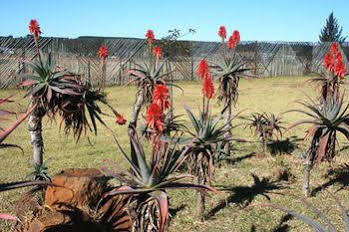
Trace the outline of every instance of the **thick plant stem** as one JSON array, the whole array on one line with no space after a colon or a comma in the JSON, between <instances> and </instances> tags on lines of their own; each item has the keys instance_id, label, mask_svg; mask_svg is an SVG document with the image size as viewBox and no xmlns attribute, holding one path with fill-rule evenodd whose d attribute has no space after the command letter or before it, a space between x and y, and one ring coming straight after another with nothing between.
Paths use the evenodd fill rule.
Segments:
<instances>
[{"instance_id":1,"label":"thick plant stem","mask_svg":"<svg viewBox=\"0 0 349 232\"><path fill-rule=\"evenodd\" d=\"M209 174L204 172L206 171L205 170L203 162L204 162L204 157L202 153L200 152L197 156L196 163L197 167L196 174L194 179L194 183L198 185L206 185L207 183L205 176L205 174ZM200 219L202 219L204 211L205 211L205 196L203 193L199 192L197 193L197 202L196 217Z\"/></svg>"},{"instance_id":2,"label":"thick plant stem","mask_svg":"<svg viewBox=\"0 0 349 232\"><path fill-rule=\"evenodd\" d=\"M128 133L131 139L131 136L134 132L134 128L135 130L137 126L137 122L139 114L141 110L142 106L144 102L143 91L140 91L137 95L136 101L134 105L132 114L131 115L130 122L128 128ZM134 149L130 138L130 142L131 152L132 154L134 151Z\"/></svg>"},{"instance_id":3,"label":"thick plant stem","mask_svg":"<svg viewBox=\"0 0 349 232\"><path fill-rule=\"evenodd\" d=\"M106 83L106 66L105 59L103 58L100 63L100 71L99 86L103 88L105 87Z\"/></svg>"},{"instance_id":4,"label":"thick plant stem","mask_svg":"<svg viewBox=\"0 0 349 232\"><path fill-rule=\"evenodd\" d=\"M303 192L305 196L306 197L310 197L310 187L309 185L310 181L310 177L311 167L312 169L311 162L309 154L306 159L304 161L304 173L303 188Z\"/></svg>"},{"instance_id":5,"label":"thick plant stem","mask_svg":"<svg viewBox=\"0 0 349 232\"><path fill-rule=\"evenodd\" d=\"M205 197L203 193L199 192L197 194L197 203L196 216L198 219L202 219L204 211L205 211ZM198 184L202 184L199 177L195 177L194 179L194 183L200 185Z\"/></svg>"},{"instance_id":6,"label":"thick plant stem","mask_svg":"<svg viewBox=\"0 0 349 232\"><path fill-rule=\"evenodd\" d=\"M198 191L197 204L196 216L198 219L202 219L203 218L203 214L205 210L205 197L203 193L199 192Z\"/></svg>"},{"instance_id":7,"label":"thick plant stem","mask_svg":"<svg viewBox=\"0 0 349 232\"><path fill-rule=\"evenodd\" d=\"M142 106L144 102L143 91L140 91L137 95L136 101L133 108L133 112L132 112L130 120L129 127L133 127L136 128L137 126L137 122L139 114L141 110Z\"/></svg>"},{"instance_id":8,"label":"thick plant stem","mask_svg":"<svg viewBox=\"0 0 349 232\"><path fill-rule=\"evenodd\" d=\"M31 137L31 143L33 147L33 160L35 165L42 165L43 163L44 148L44 144L42 134L42 114L41 114L39 109L35 109L31 114L29 117L28 122L28 129L30 133ZM34 106L34 102L31 98L29 106L30 108Z\"/></svg>"},{"instance_id":9,"label":"thick plant stem","mask_svg":"<svg viewBox=\"0 0 349 232\"><path fill-rule=\"evenodd\" d=\"M231 117L232 111L231 102L228 100L226 100L225 104L226 110L224 114L225 114L224 119L224 123L226 126L225 130L226 129L228 129L228 131L227 131L224 136L226 140L227 139L231 138L231 127L232 129L231 121ZM228 140L224 145L224 153L228 156L230 156L231 146L230 142Z\"/></svg>"}]
</instances>

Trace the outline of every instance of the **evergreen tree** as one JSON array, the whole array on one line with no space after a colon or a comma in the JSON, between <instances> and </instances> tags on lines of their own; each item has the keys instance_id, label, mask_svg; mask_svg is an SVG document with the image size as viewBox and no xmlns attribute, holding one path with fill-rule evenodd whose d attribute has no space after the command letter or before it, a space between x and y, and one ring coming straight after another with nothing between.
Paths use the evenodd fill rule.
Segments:
<instances>
[{"instance_id":1,"label":"evergreen tree","mask_svg":"<svg viewBox=\"0 0 349 232\"><path fill-rule=\"evenodd\" d=\"M342 27L338 24L338 20L334 17L334 15L332 11L326 21L326 24L321 31L321 32L319 36L319 40L322 42L331 42L336 41L340 43L344 42L346 38L347 37L342 36L343 27Z\"/></svg>"}]
</instances>

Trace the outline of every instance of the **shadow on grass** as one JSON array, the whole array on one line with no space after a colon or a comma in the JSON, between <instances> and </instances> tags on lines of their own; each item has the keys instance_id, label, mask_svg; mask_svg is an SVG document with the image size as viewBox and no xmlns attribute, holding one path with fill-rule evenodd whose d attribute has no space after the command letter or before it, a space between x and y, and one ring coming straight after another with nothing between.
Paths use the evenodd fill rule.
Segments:
<instances>
[{"instance_id":1,"label":"shadow on grass","mask_svg":"<svg viewBox=\"0 0 349 232\"><path fill-rule=\"evenodd\" d=\"M292 136L283 140L279 140L270 142L267 146L268 151L272 154L270 155L281 155L285 153L290 155L291 153L299 147L297 143L303 140L296 136Z\"/></svg>"},{"instance_id":2,"label":"shadow on grass","mask_svg":"<svg viewBox=\"0 0 349 232\"><path fill-rule=\"evenodd\" d=\"M209 212L206 217L207 219L214 216L214 215L227 206L231 203L234 203L238 205L243 208L249 205L253 201L256 196L260 195L264 197L268 200L271 200L267 193L271 193L273 190L284 189L285 187L280 184L279 181L275 181L265 177L261 179L257 176L255 174L251 174L252 178L253 178L254 182L252 186L242 186L228 187L224 187L220 189L221 191L232 192L232 194L222 201Z\"/></svg>"},{"instance_id":3,"label":"shadow on grass","mask_svg":"<svg viewBox=\"0 0 349 232\"><path fill-rule=\"evenodd\" d=\"M349 146L344 146L337 152L340 152L345 151L349 149Z\"/></svg>"},{"instance_id":4,"label":"shadow on grass","mask_svg":"<svg viewBox=\"0 0 349 232\"><path fill-rule=\"evenodd\" d=\"M252 225L250 231L251 232L256 232L256 226L254 225Z\"/></svg>"},{"instance_id":5,"label":"shadow on grass","mask_svg":"<svg viewBox=\"0 0 349 232\"><path fill-rule=\"evenodd\" d=\"M287 224L285 223L293 219L293 216L289 214L285 214L287 215L282 216L278 225L274 227L271 231L272 232L289 232L290 230L290 226ZM254 225L252 225L250 229L250 232L256 232L256 226Z\"/></svg>"},{"instance_id":6,"label":"shadow on grass","mask_svg":"<svg viewBox=\"0 0 349 232\"><path fill-rule=\"evenodd\" d=\"M335 184L339 184L342 186L335 192L337 192L349 186L349 166L348 164L344 164L337 168L329 170L327 174L326 173L325 178L329 179L327 182L313 189L312 193L311 194L312 196L316 196L316 194Z\"/></svg>"},{"instance_id":7,"label":"shadow on grass","mask_svg":"<svg viewBox=\"0 0 349 232\"><path fill-rule=\"evenodd\" d=\"M256 153L257 152L252 152L246 155L234 158L230 158L226 159L226 162L231 165L233 165L246 159L253 157Z\"/></svg>"},{"instance_id":8,"label":"shadow on grass","mask_svg":"<svg viewBox=\"0 0 349 232\"><path fill-rule=\"evenodd\" d=\"M273 228L272 232L286 232L290 231L290 226L287 224L285 223L293 219L293 216L289 214L287 214L283 216L282 217L280 220L279 224L275 227Z\"/></svg>"},{"instance_id":9,"label":"shadow on grass","mask_svg":"<svg viewBox=\"0 0 349 232\"><path fill-rule=\"evenodd\" d=\"M172 220L175 216L176 218L177 213L183 210L187 207L187 204L181 204L181 205L175 208L169 208L169 215L170 213Z\"/></svg>"}]
</instances>

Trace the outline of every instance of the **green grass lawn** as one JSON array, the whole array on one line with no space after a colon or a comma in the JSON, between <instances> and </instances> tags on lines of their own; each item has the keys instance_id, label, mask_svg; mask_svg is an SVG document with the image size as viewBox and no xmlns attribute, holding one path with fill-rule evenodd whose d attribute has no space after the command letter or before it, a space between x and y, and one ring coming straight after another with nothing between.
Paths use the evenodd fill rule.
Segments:
<instances>
[{"instance_id":1,"label":"green grass lawn","mask_svg":"<svg viewBox=\"0 0 349 232\"><path fill-rule=\"evenodd\" d=\"M207 211L206 220L202 222L195 219L194 214L196 200L194 191L169 191L173 219L170 226L170 231L254 231L250 228L255 227L256 231L286 231L276 229L285 225L281 223L285 214L269 208L250 207L257 204L270 202L300 211L316 218L297 197L302 197L302 161L299 156L305 150L308 143L298 142L299 149L294 150L291 155L272 156L268 154L261 156L257 138L253 137L250 130L240 127L233 130L233 135L250 141L246 143L234 144L235 151L230 162L215 168L214 179L214 185L221 190L221 194L213 196L207 200ZM53 175L63 169L79 167L100 167L106 159L123 163L121 158L108 131L99 124L98 136L89 133L76 144L72 136L66 136L59 129L57 125L60 119L50 120L46 119L44 124L45 160L50 174ZM241 80L239 90L239 100L234 113L245 109L243 114L247 115L254 111L279 114L287 110L297 107L296 100L305 100L305 95L316 96L316 87L308 82L306 77L280 77L277 78ZM16 149L6 149L0 150L1 165L0 183L21 180L31 171L32 163L30 138L25 122L7 139L6 143L15 143L23 148L24 154ZM201 84L197 82L178 82L185 92L175 89L175 114L184 114L183 104L188 104L196 113L201 105ZM113 87L107 88L108 98L111 104L128 119L135 99L136 88L132 87ZM317 192L316 196L308 200L327 215L337 228L343 230L343 223L339 209L326 191L322 190ZM13 212L17 201L25 189L0 194L0 212ZM311 186L315 190L333 179L325 177L330 166L324 163L315 167L311 177ZM24 92L15 90L1 90L0 97L6 96L12 93L17 93L14 98L16 102L5 106L14 111L24 111L29 99L22 99ZM104 117L105 121L115 132L122 145L128 150L127 126L117 126L113 117ZM332 168L334 169L349 161L345 147L344 139L340 138L340 148L344 148L339 153ZM275 173L281 168L289 168L295 177L293 181L276 181ZM300 221L292 219L286 222L292 231L313 231ZM304 117L296 113L290 113L283 116L284 126ZM283 135L284 138L295 136L302 138L306 128L299 127ZM344 205L349 208L348 200L349 192L345 189L336 193ZM328 186L327 190L335 191L342 186L339 181L331 181L335 184ZM213 113L218 113L221 107L216 101L212 101ZM8 225L0 222L0 230L7 231ZM12 120L2 122L1 127L6 127ZM91 140L92 145L88 142L87 137ZM185 114L182 119L187 120ZM234 124L241 123L234 120ZM349 88L345 83L344 88Z\"/></svg>"}]
</instances>

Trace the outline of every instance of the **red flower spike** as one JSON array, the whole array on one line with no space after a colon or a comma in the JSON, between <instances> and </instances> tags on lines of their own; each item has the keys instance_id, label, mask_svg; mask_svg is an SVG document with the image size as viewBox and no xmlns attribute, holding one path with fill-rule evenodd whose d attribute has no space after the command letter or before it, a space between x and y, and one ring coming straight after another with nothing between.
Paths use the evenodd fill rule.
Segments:
<instances>
[{"instance_id":1,"label":"red flower spike","mask_svg":"<svg viewBox=\"0 0 349 232\"><path fill-rule=\"evenodd\" d=\"M331 42L330 50L332 53L332 54L336 55L338 53L339 45L337 42L333 42L332 44Z\"/></svg>"},{"instance_id":2,"label":"red flower spike","mask_svg":"<svg viewBox=\"0 0 349 232\"><path fill-rule=\"evenodd\" d=\"M156 85L154 90L153 93L153 102L154 102L159 105L161 110L163 110L169 108L170 105L169 100L170 96L169 91L166 85L164 84L160 84Z\"/></svg>"},{"instance_id":3,"label":"red flower spike","mask_svg":"<svg viewBox=\"0 0 349 232\"><path fill-rule=\"evenodd\" d=\"M229 49L234 48L234 45L233 36L230 36L228 40L227 47Z\"/></svg>"},{"instance_id":4,"label":"red flower spike","mask_svg":"<svg viewBox=\"0 0 349 232\"><path fill-rule=\"evenodd\" d=\"M209 67L207 61L204 59L203 59L199 62L198 71L198 75L202 80L205 77L206 73L210 72L209 71Z\"/></svg>"},{"instance_id":5,"label":"red flower spike","mask_svg":"<svg viewBox=\"0 0 349 232\"><path fill-rule=\"evenodd\" d=\"M235 32L234 30L232 36L229 37L228 43L227 45L228 49L233 48L235 48L240 42L240 35L239 31L235 30Z\"/></svg>"},{"instance_id":6,"label":"red flower spike","mask_svg":"<svg viewBox=\"0 0 349 232\"><path fill-rule=\"evenodd\" d=\"M333 71L334 67L334 59L332 54L330 53L332 52L327 52L324 58L323 63L324 67L330 71Z\"/></svg>"},{"instance_id":7,"label":"red flower spike","mask_svg":"<svg viewBox=\"0 0 349 232\"><path fill-rule=\"evenodd\" d=\"M98 52L100 59L104 60L105 59L109 56L109 53L106 46L104 45L103 45L99 48L99 52Z\"/></svg>"},{"instance_id":8,"label":"red flower spike","mask_svg":"<svg viewBox=\"0 0 349 232\"><path fill-rule=\"evenodd\" d=\"M207 72L204 79L203 84L203 90L202 88L203 95L209 99L213 98L214 94L214 86L209 72Z\"/></svg>"},{"instance_id":9,"label":"red flower spike","mask_svg":"<svg viewBox=\"0 0 349 232\"><path fill-rule=\"evenodd\" d=\"M116 123L120 125L124 125L126 122L126 120L122 115L118 114L116 116Z\"/></svg>"},{"instance_id":10,"label":"red flower spike","mask_svg":"<svg viewBox=\"0 0 349 232\"><path fill-rule=\"evenodd\" d=\"M334 71L335 75L339 77L341 79L343 79L345 75L345 66L342 60L338 60L340 61L337 61Z\"/></svg>"},{"instance_id":11,"label":"red flower spike","mask_svg":"<svg viewBox=\"0 0 349 232\"><path fill-rule=\"evenodd\" d=\"M219 29L218 33L219 37L221 37L222 41L223 43L226 38L226 28L224 26L220 26Z\"/></svg>"},{"instance_id":12,"label":"red flower spike","mask_svg":"<svg viewBox=\"0 0 349 232\"><path fill-rule=\"evenodd\" d=\"M145 36L147 39L149 44L151 44L155 42L155 38L153 30L148 30Z\"/></svg>"},{"instance_id":13,"label":"red flower spike","mask_svg":"<svg viewBox=\"0 0 349 232\"><path fill-rule=\"evenodd\" d=\"M341 52L337 52L335 56L336 56L336 62L341 62L342 60L342 56Z\"/></svg>"},{"instance_id":14,"label":"red flower spike","mask_svg":"<svg viewBox=\"0 0 349 232\"><path fill-rule=\"evenodd\" d=\"M38 23L37 20L33 19L31 20L30 21L29 26L29 30L31 34L32 34L36 37L37 37L42 33L41 31Z\"/></svg>"},{"instance_id":15,"label":"red flower spike","mask_svg":"<svg viewBox=\"0 0 349 232\"><path fill-rule=\"evenodd\" d=\"M160 60L162 56L162 51L161 47L157 46L155 46L153 50L153 55L158 59L156 60Z\"/></svg>"},{"instance_id":16,"label":"red flower spike","mask_svg":"<svg viewBox=\"0 0 349 232\"><path fill-rule=\"evenodd\" d=\"M146 117L146 122L148 127L153 129L157 131L158 132L162 132L163 130L162 115L162 111L160 107L156 102L152 102L147 110Z\"/></svg>"}]
</instances>

